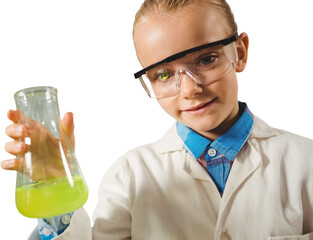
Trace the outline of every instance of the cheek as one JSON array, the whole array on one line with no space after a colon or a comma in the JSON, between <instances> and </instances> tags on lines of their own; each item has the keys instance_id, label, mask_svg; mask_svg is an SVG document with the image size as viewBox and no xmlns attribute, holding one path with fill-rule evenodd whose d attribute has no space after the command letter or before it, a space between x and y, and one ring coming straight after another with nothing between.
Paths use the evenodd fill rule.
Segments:
<instances>
[{"instance_id":1,"label":"cheek","mask_svg":"<svg viewBox=\"0 0 313 240\"><path fill-rule=\"evenodd\" d=\"M220 81L218 83L215 87L215 91L221 98L223 100L229 102L227 101L232 101L236 100L237 101L238 86L237 79L235 74L230 74L232 75L229 75Z\"/></svg>"},{"instance_id":2,"label":"cheek","mask_svg":"<svg viewBox=\"0 0 313 240\"><path fill-rule=\"evenodd\" d=\"M174 117L175 117L176 114L178 110L176 106L177 106L177 104L174 99L170 98L165 98L167 99L162 99L158 100L159 104L163 109L164 110L170 115Z\"/></svg>"}]
</instances>

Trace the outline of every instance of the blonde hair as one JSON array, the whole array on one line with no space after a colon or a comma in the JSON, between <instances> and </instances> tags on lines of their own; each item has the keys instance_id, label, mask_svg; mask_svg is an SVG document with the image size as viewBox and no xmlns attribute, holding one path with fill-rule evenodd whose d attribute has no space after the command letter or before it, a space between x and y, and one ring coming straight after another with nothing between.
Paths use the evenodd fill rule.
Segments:
<instances>
[{"instance_id":1,"label":"blonde hair","mask_svg":"<svg viewBox=\"0 0 313 240\"><path fill-rule=\"evenodd\" d=\"M200 3L204 3L211 4L219 9L222 13L226 19L231 31L230 34L233 34L237 32L237 25L230 7L226 1L227 0L145 0L142 4L135 17L134 26L144 17L151 13L156 12L160 14L168 13L182 9L182 8L195 6Z\"/></svg>"}]
</instances>

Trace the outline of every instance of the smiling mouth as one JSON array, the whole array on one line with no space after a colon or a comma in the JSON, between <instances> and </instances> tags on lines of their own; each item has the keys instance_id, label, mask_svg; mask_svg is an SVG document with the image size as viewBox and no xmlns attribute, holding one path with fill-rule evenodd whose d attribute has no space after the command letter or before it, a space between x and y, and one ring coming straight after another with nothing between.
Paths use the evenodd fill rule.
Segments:
<instances>
[{"instance_id":1,"label":"smiling mouth","mask_svg":"<svg viewBox=\"0 0 313 240\"><path fill-rule=\"evenodd\" d=\"M206 107L215 101L216 98L215 98L210 101L204 104L198 106L194 108L186 109L185 111L189 112L194 111L196 111Z\"/></svg>"}]
</instances>

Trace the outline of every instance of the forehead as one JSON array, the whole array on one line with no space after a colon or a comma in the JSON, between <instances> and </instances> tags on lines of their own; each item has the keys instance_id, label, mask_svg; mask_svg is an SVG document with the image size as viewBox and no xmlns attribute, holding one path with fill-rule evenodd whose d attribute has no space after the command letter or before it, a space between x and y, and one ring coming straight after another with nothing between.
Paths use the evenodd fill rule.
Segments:
<instances>
[{"instance_id":1,"label":"forehead","mask_svg":"<svg viewBox=\"0 0 313 240\"><path fill-rule=\"evenodd\" d=\"M160 16L160 14L153 13L149 14L143 20L136 24L134 34L134 41L137 55L141 63L144 67L148 66L165 58L178 52L200 45L210 42L213 42L227 37L227 31L228 27L226 21L220 11L211 5L207 4L200 6L200 5L190 8L186 8L182 10Z\"/></svg>"}]
</instances>

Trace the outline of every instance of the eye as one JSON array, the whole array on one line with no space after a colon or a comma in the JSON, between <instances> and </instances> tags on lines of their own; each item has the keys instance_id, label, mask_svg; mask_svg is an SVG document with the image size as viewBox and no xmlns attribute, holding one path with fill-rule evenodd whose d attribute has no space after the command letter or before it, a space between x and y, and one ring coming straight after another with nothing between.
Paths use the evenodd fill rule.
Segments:
<instances>
[{"instance_id":1,"label":"eye","mask_svg":"<svg viewBox=\"0 0 313 240\"><path fill-rule=\"evenodd\" d=\"M217 60L217 56L215 55L210 55L202 57L199 61L199 65L207 65L211 64Z\"/></svg>"},{"instance_id":2,"label":"eye","mask_svg":"<svg viewBox=\"0 0 313 240\"><path fill-rule=\"evenodd\" d=\"M170 72L166 71L168 70L163 69L162 70L158 70L155 75L155 80L163 81L167 81L171 76Z\"/></svg>"}]
</instances>

